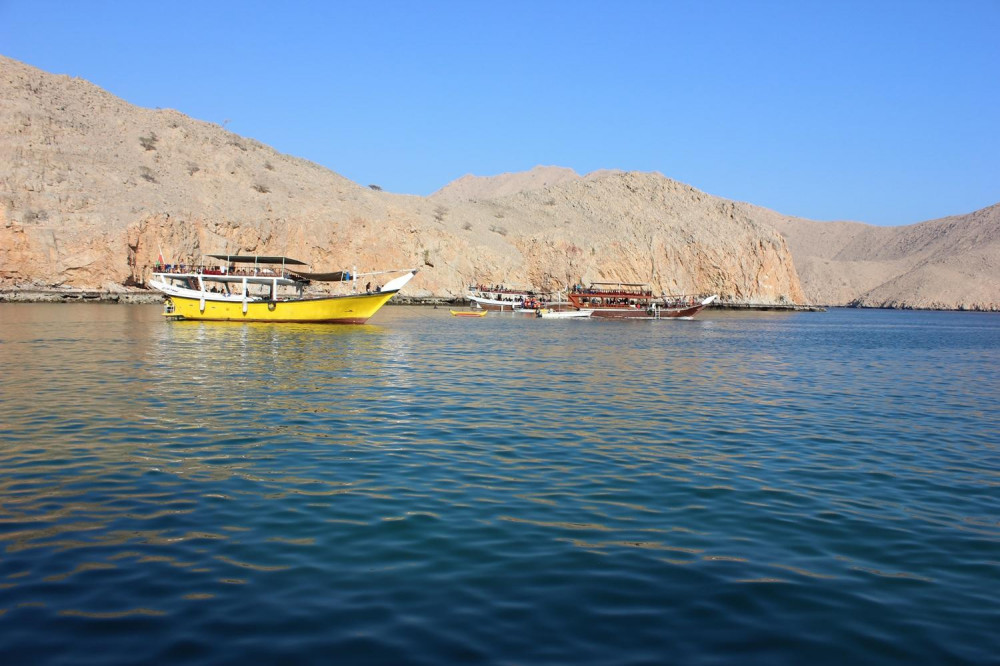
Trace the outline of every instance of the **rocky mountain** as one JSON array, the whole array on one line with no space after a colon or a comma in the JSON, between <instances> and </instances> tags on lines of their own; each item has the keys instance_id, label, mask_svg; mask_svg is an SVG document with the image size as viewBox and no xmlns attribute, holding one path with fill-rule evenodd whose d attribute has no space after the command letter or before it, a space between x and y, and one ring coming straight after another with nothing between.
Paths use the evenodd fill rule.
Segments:
<instances>
[{"instance_id":1,"label":"rocky mountain","mask_svg":"<svg viewBox=\"0 0 1000 666\"><path fill-rule=\"evenodd\" d=\"M0 248L0 288L81 288L121 290L142 286L157 255L187 264L214 252L280 254L308 260L316 270L419 267L422 271L405 291L414 296L457 296L472 282L510 282L552 290L577 281L650 282L658 292L715 294L737 301L982 308L997 308L997 207L966 216L892 229L848 223L821 223L787 217L773 211L711 196L655 173L601 171L581 176L567 168L549 167L491 177L464 176L428 197L399 195L360 186L327 169L171 110L137 108L83 80L50 74L0 56Z\"/></svg>"},{"instance_id":2,"label":"rocky mountain","mask_svg":"<svg viewBox=\"0 0 1000 666\"><path fill-rule=\"evenodd\" d=\"M749 212L778 229L788 242L808 300L815 303L872 307L985 310L1000 310L1000 208L999 204L972 213L898 227L882 227L850 222L817 222L787 217L760 208Z\"/></svg>"},{"instance_id":3,"label":"rocky mountain","mask_svg":"<svg viewBox=\"0 0 1000 666\"><path fill-rule=\"evenodd\" d=\"M731 202L710 196L657 174L601 172L582 177L566 169L542 169L489 179L463 178L430 197L403 196L362 187L324 168L174 111L138 108L82 80L50 74L0 56L0 184L0 286L8 288L69 287L119 289L142 285L159 252L169 261L192 262L211 252L281 254L309 261L317 270L419 267L423 270L406 290L410 295L456 296L472 281L526 283L554 289L575 281L615 280L653 283L657 290L688 293L716 292L725 298L763 302L802 302L804 297L784 239L774 229Z\"/></svg>"},{"instance_id":4,"label":"rocky mountain","mask_svg":"<svg viewBox=\"0 0 1000 666\"><path fill-rule=\"evenodd\" d=\"M447 201L474 201L512 195L522 192L536 190L579 179L579 175L570 168L551 166L539 166L525 172L509 173L488 177L481 177L469 174L457 179L431 195L432 199Z\"/></svg>"}]
</instances>

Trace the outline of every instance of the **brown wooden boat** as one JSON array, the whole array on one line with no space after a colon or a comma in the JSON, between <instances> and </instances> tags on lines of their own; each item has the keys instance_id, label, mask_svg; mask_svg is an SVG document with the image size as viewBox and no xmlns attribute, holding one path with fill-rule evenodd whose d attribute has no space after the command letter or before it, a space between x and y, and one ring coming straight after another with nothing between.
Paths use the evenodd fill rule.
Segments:
<instances>
[{"instance_id":1,"label":"brown wooden boat","mask_svg":"<svg viewBox=\"0 0 1000 666\"><path fill-rule=\"evenodd\" d=\"M603 283L592 283L588 286L578 285L570 290L568 297L573 306L579 309L593 310L592 317L631 319L691 319L707 306L717 299L717 294L706 297L698 296L654 296L648 284L638 283Z\"/></svg>"}]
</instances>

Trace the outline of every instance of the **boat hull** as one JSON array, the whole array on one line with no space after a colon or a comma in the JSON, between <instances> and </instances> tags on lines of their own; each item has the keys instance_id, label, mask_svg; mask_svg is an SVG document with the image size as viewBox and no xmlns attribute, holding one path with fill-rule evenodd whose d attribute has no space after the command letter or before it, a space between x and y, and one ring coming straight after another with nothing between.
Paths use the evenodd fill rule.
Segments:
<instances>
[{"instance_id":1,"label":"boat hull","mask_svg":"<svg viewBox=\"0 0 1000 666\"><path fill-rule=\"evenodd\" d=\"M658 308L654 310L631 308L620 308L594 309L592 316L600 318L631 319L647 319L651 320L676 318L685 319L694 318L706 305L700 303L693 306L681 308Z\"/></svg>"},{"instance_id":2,"label":"boat hull","mask_svg":"<svg viewBox=\"0 0 1000 666\"><path fill-rule=\"evenodd\" d=\"M519 302L513 301L498 301L476 296L469 296L470 300L474 302L480 308L484 310L497 312L502 311L513 312L515 308L520 307Z\"/></svg>"},{"instance_id":3,"label":"boat hull","mask_svg":"<svg viewBox=\"0 0 1000 666\"><path fill-rule=\"evenodd\" d=\"M170 318L187 320L295 323L363 324L397 293L396 291L377 293L275 301L247 301L245 313L243 301L201 299L175 295L168 296L173 306L172 311L164 313Z\"/></svg>"}]
</instances>

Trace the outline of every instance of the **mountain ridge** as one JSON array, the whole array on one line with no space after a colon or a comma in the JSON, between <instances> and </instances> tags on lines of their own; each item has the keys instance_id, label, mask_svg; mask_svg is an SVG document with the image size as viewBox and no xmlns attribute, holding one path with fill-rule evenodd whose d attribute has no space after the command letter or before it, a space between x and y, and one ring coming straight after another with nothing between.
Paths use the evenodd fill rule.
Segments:
<instances>
[{"instance_id":1,"label":"mountain ridge","mask_svg":"<svg viewBox=\"0 0 1000 666\"><path fill-rule=\"evenodd\" d=\"M715 197L655 173L597 171L582 176L564 167L539 167L523 173L462 177L427 197L389 193L357 184L323 167L175 111L138 108L83 80L47 73L0 55L0 160L10 166L0 177L0 288L74 287L119 290L142 285L160 250L169 258L191 262L210 252L241 252L295 256L319 268L364 270L418 266L422 271L406 291L415 296L459 297L469 283L515 281L555 290L577 281L610 280L651 283L659 292L716 293L728 300L765 303L805 303L807 299L786 241L774 223L794 226L795 219L758 207ZM799 244L802 233L788 233Z\"/></svg>"},{"instance_id":2,"label":"mountain ridge","mask_svg":"<svg viewBox=\"0 0 1000 666\"><path fill-rule=\"evenodd\" d=\"M861 223L817 222L779 216L769 221L787 240L808 298L816 303L877 307L981 310L1000 311L1000 203L971 213L895 227L878 227Z\"/></svg>"}]
</instances>

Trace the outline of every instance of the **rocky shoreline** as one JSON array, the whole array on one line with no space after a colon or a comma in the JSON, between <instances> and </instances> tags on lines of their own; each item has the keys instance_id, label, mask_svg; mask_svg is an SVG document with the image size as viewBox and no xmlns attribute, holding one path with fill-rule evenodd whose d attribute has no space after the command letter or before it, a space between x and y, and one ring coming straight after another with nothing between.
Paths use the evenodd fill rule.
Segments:
<instances>
[{"instance_id":1,"label":"rocky shoreline","mask_svg":"<svg viewBox=\"0 0 1000 666\"><path fill-rule=\"evenodd\" d=\"M119 291L75 289L0 289L0 303L87 303L153 304L162 302L164 296L157 291L136 289ZM825 312L831 306L773 303L751 303L724 301L716 301L709 308L720 310ZM412 296L397 295L387 305L454 306L467 306L470 302L466 297ZM999 312L995 309L974 307L970 308L915 308L907 305L894 307L874 308L859 304L852 304L844 307L863 309L877 309L973 312Z\"/></svg>"},{"instance_id":2,"label":"rocky shoreline","mask_svg":"<svg viewBox=\"0 0 1000 666\"><path fill-rule=\"evenodd\" d=\"M147 290L111 291L103 290L65 289L2 289L0 293L0 303L61 303L84 302L107 303L148 304L163 302L163 295L158 292Z\"/></svg>"},{"instance_id":3,"label":"rocky shoreline","mask_svg":"<svg viewBox=\"0 0 1000 666\"><path fill-rule=\"evenodd\" d=\"M122 291L70 289L2 289L0 293L0 303L110 303L133 304L155 304L163 301L163 295L157 291L135 289ZM735 310L778 311L826 311L826 307L813 305L724 302L716 302L710 307L714 309ZM397 295L387 305L449 306L467 306L470 302L466 297L446 297L426 296L418 297Z\"/></svg>"},{"instance_id":4,"label":"rocky shoreline","mask_svg":"<svg viewBox=\"0 0 1000 666\"><path fill-rule=\"evenodd\" d=\"M0 289L0 303L78 303L83 302L98 303L147 304L162 303L164 295L154 290L135 289L122 291L73 289ZM413 297L398 295L388 304L393 305L467 305L468 300L460 297L452 299L441 297Z\"/></svg>"}]
</instances>

